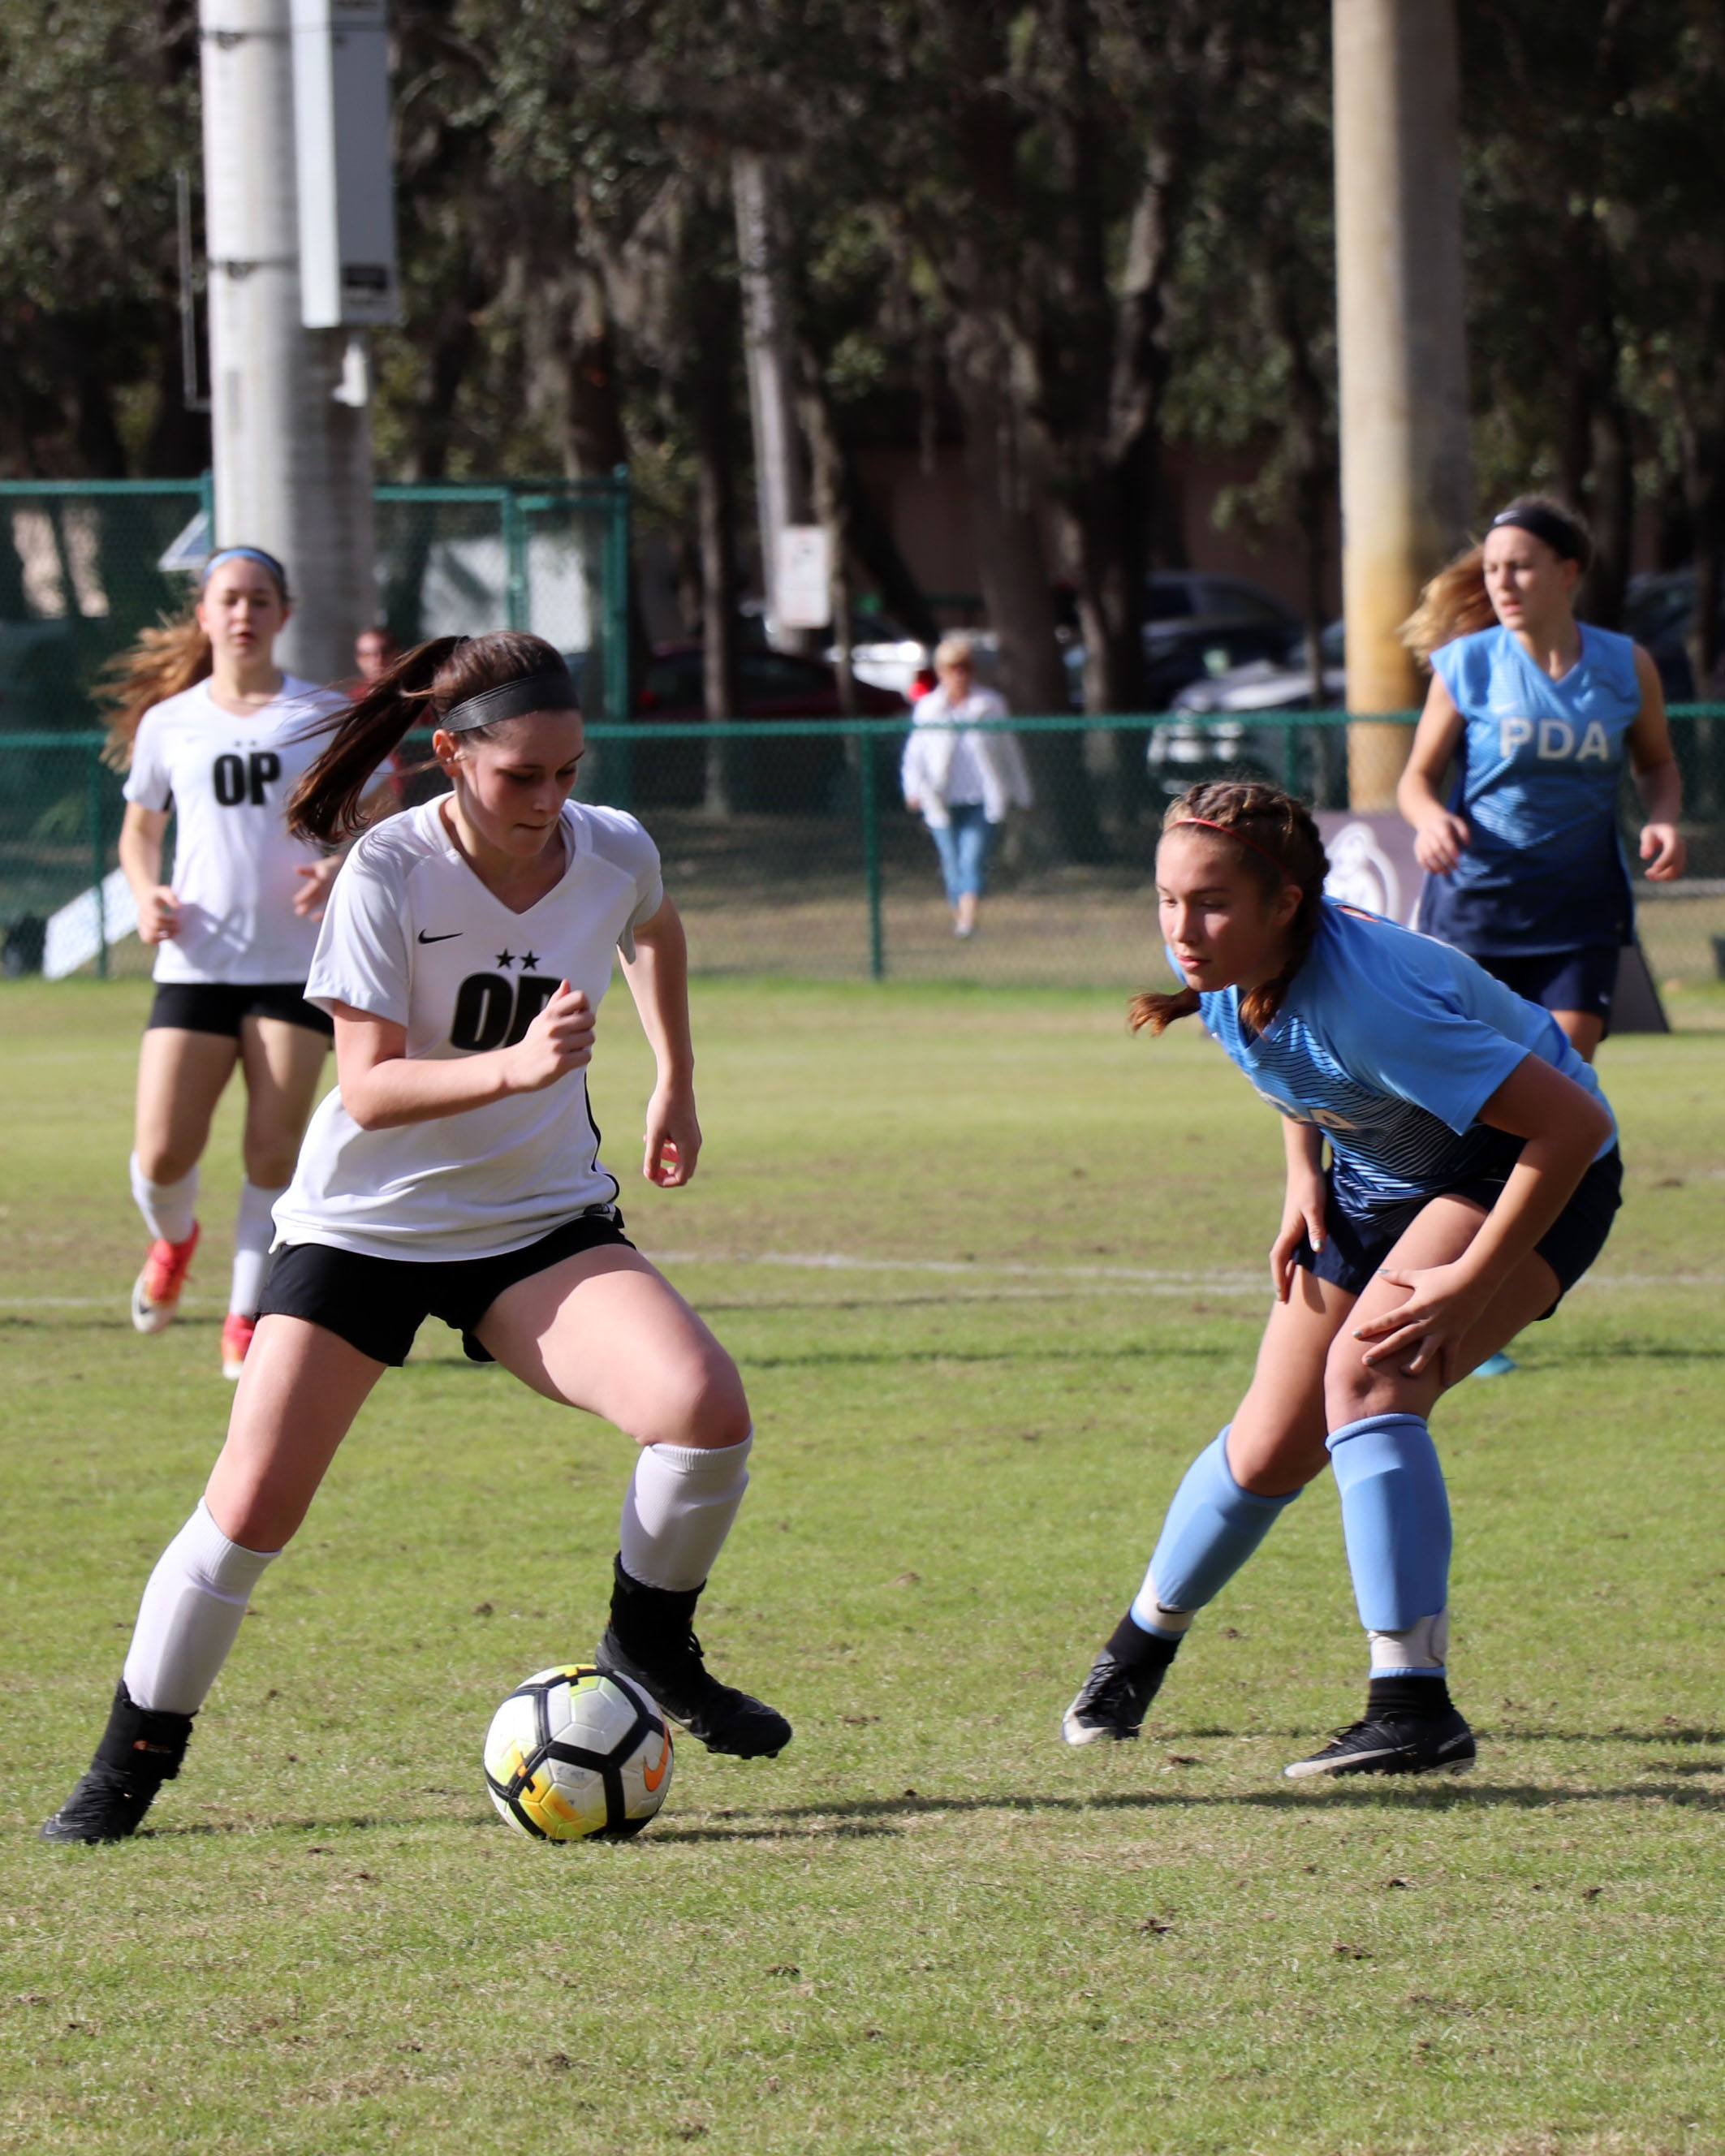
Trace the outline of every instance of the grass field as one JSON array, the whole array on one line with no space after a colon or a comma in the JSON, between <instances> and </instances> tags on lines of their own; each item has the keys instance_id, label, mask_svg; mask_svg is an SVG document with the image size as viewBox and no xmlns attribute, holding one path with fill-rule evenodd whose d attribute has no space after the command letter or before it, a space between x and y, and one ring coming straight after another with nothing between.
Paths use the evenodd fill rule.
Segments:
<instances>
[{"instance_id":1,"label":"grass field","mask_svg":"<svg viewBox=\"0 0 1725 2156\"><path fill-rule=\"evenodd\" d=\"M1725 1342L1725 1040L1717 1031L1608 1044L1602 1068L1625 1127L1629 1205L1597 1276L1522 1343L1515 1378L1464 1386L1438 1414L1457 1522L1455 1687L1483 1738L1480 1771L1460 1784L1296 1789L1279 1768L1356 1709L1362 1659L1328 1482L1307 1495L1199 1628L1138 1746L1070 1755L1055 1740L1059 1712L1133 1586L1173 1482L1237 1398L1260 1324L1280 1145L1274 1119L1197 1036L1129 1043L1116 996L712 984L696 998L707 1158L684 1196L624 1189L632 1227L738 1353L761 1430L754 1487L701 1625L713 1662L786 1707L798 1733L776 1764L724 1762L684 1743L668 1810L635 1844L547 1851L508 1835L485 1799L477 1748L493 1703L527 1671L590 1650L601 1615L627 1446L463 1360L439 1327L369 1407L298 1544L270 1571L177 1783L129 1846L57 1851L33 1838L90 1753L148 1565L194 1502L227 1413L216 1351L236 1168L228 1111L207 1168L208 1235L186 1319L154 1342L131 1334L124 1301L141 1243L125 1186L130 1093L143 983L0 989L0 1069L12 1106L0 1244L5 1507L0 2149L293 2153L885 2152L1642 2152L1725 2150L1720 1409ZM607 1008L594 1090L614 1165L630 1165L645 1062L622 993Z\"/></svg>"}]
</instances>

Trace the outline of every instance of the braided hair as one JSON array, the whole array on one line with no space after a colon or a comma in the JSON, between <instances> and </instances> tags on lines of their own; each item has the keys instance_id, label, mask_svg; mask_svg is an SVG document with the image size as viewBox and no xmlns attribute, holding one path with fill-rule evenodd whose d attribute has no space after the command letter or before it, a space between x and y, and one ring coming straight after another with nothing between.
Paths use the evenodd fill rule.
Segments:
<instances>
[{"instance_id":1,"label":"braided hair","mask_svg":"<svg viewBox=\"0 0 1725 2156\"><path fill-rule=\"evenodd\" d=\"M1309 808L1276 785L1258 781L1212 781L1194 787L1171 804L1163 819L1163 833L1194 822L1224 834L1237 834L1240 863L1273 897L1287 882L1297 886L1301 898L1290 928L1291 947L1287 963L1273 979L1253 988L1241 998L1240 1016L1258 1034L1272 1023L1312 947L1322 917L1321 903L1328 864L1321 834ZM1147 992L1134 997L1128 1009L1129 1024L1133 1032L1147 1027L1158 1036L1174 1020L1199 1012L1199 992L1184 986L1173 993Z\"/></svg>"}]
</instances>

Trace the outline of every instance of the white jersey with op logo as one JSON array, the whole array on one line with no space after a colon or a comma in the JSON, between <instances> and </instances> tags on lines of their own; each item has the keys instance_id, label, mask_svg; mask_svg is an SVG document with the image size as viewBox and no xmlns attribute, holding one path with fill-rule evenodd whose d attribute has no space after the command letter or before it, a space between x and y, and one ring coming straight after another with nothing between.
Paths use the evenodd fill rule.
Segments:
<instances>
[{"instance_id":1,"label":"white jersey with op logo","mask_svg":"<svg viewBox=\"0 0 1725 2156\"><path fill-rule=\"evenodd\" d=\"M239 715L218 706L207 680L146 711L138 727L123 793L127 802L161 813L172 807L177 824L171 885L181 903L180 932L159 945L153 973L157 983L249 985L304 982L317 943L318 922L294 912L294 899L305 885L295 871L321 861L324 850L288 834L285 806L295 785L327 743L318 721L347 707L345 696L289 675L270 703Z\"/></svg>"},{"instance_id":2,"label":"white jersey with op logo","mask_svg":"<svg viewBox=\"0 0 1725 2156\"><path fill-rule=\"evenodd\" d=\"M408 1057L444 1060L488 1051L516 1042L565 978L598 1009L610 983L614 952L633 956L633 929L658 911L664 898L656 846L637 821L621 811L571 802L562 811L567 866L556 886L525 913L511 911L459 855L435 798L366 833L344 864L331 895L306 988L308 999L329 1011L339 1004L404 1027ZM582 1069L542 1089L394 1128L366 1131L345 1110L338 1086L322 1101L310 1124L291 1185L275 1208L279 1243L311 1242L386 1259L462 1260L500 1255L530 1245L587 1209L614 1201L619 1186L598 1158L599 1140Z\"/></svg>"}]
</instances>

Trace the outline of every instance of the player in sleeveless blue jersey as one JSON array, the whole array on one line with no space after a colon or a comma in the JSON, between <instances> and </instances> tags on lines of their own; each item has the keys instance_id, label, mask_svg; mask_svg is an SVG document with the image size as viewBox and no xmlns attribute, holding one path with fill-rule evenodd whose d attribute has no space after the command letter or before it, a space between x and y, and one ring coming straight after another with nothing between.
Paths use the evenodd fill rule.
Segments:
<instances>
[{"instance_id":1,"label":"player in sleeveless blue jersey","mask_svg":"<svg viewBox=\"0 0 1725 2156\"><path fill-rule=\"evenodd\" d=\"M1604 1244L1622 1178L1614 1121L1594 1074L1549 1014L1510 992L1459 951L1323 897L1327 865L1317 828L1305 808L1270 785L1219 783L1197 787L1169 809L1156 863L1161 925L1183 991L1137 998L1132 1023L1156 1030L1194 1012L1261 1096L1284 1115L1287 1188L1270 1266L1276 1294L1252 1383L1232 1422L1194 1463L1174 1496L1140 1592L1100 1654L1062 1723L1068 1743L1133 1738L1194 1617L1250 1557L1279 1515L1327 1464L1334 1467L1358 1614L1370 1639L1370 1674L1365 1715L1288 1775L1409 1773L1471 1766L1476 1743L1448 1693L1445 1666L1450 1527L1445 1482L1426 1420L1439 1395L1530 1321L1549 1315Z\"/></svg>"},{"instance_id":2,"label":"player in sleeveless blue jersey","mask_svg":"<svg viewBox=\"0 0 1725 2156\"><path fill-rule=\"evenodd\" d=\"M1593 552L1584 526L1555 502L1526 495L1497 515L1485 540L1434 579L1405 634L1434 675L1398 798L1427 875L1420 927L1465 951L1517 993L1551 1011L1582 1055L1590 1060L1604 1031L1621 949L1632 936L1631 892L1617 827L1616 801L1627 762L1646 812L1639 848L1649 880L1666 881L1681 874L1681 783L1655 662L1628 638L1575 620L1573 595ZM1459 773L1447 803L1440 789L1453 760Z\"/></svg>"}]
</instances>

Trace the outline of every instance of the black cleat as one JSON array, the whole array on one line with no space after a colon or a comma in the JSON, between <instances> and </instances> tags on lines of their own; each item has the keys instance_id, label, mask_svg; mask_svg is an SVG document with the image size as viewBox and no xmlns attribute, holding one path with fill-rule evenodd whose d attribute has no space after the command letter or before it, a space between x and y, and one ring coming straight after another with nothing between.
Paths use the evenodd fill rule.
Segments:
<instances>
[{"instance_id":1,"label":"black cleat","mask_svg":"<svg viewBox=\"0 0 1725 2156\"><path fill-rule=\"evenodd\" d=\"M1137 1740L1147 1709L1158 1691L1165 1674L1166 1665L1130 1666L1105 1648L1098 1656L1082 1687L1064 1713L1060 1732L1066 1744L1078 1747L1099 1741Z\"/></svg>"},{"instance_id":2,"label":"black cleat","mask_svg":"<svg viewBox=\"0 0 1725 2156\"><path fill-rule=\"evenodd\" d=\"M692 1630L692 1614L701 1590L675 1591L646 1586L624 1573L619 1557L615 1562L611 1622L600 1640L594 1659L599 1670L616 1671L641 1685L673 1721L713 1752L745 1758L776 1757L793 1735L787 1718L757 1698L720 1682L706 1670L701 1645Z\"/></svg>"},{"instance_id":3,"label":"black cleat","mask_svg":"<svg viewBox=\"0 0 1725 2156\"><path fill-rule=\"evenodd\" d=\"M152 1775L131 1776L98 1759L80 1780L64 1804L40 1827L40 1839L54 1844L100 1844L121 1840L135 1834L159 1789L160 1781Z\"/></svg>"},{"instance_id":4,"label":"black cleat","mask_svg":"<svg viewBox=\"0 0 1725 2156\"><path fill-rule=\"evenodd\" d=\"M1283 1771L1290 1779L1356 1774L1416 1774L1433 1772L1466 1773L1476 1760L1476 1742L1460 1712L1452 1707L1436 1718L1380 1712L1370 1715L1339 1732L1318 1753L1288 1765Z\"/></svg>"},{"instance_id":5,"label":"black cleat","mask_svg":"<svg viewBox=\"0 0 1725 2156\"><path fill-rule=\"evenodd\" d=\"M122 1682L117 1688L109 1721L91 1764L65 1802L40 1830L40 1839L57 1844L98 1844L121 1840L135 1834L164 1781L177 1778L193 1728L192 1717L137 1707L131 1701Z\"/></svg>"}]
</instances>

